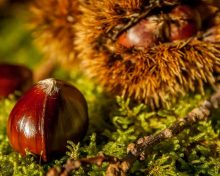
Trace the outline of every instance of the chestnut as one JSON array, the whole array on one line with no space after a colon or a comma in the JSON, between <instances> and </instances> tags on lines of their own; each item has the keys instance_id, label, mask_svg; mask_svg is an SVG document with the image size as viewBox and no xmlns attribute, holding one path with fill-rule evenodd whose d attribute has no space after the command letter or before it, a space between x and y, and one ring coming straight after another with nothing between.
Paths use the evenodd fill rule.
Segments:
<instances>
[{"instance_id":1,"label":"chestnut","mask_svg":"<svg viewBox=\"0 0 220 176\"><path fill-rule=\"evenodd\" d=\"M1 63L0 66L0 98L6 97L10 94L17 90L24 92L25 91L32 85L33 81L33 75L31 70L25 66L21 65L16 65L4 63Z\"/></svg>"},{"instance_id":2,"label":"chestnut","mask_svg":"<svg viewBox=\"0 0 220 176\"><path fill-rule=\"evenodd\" d=\"M118 39L118 43L123 46L127 48L133 48L131 47L139 48L144 49L142 48L147 48L151 46L157 41L158 35L160 32L161 24L158 16L150 16L149 18L143 19L135 25L133 26L125 32L120 35Z\"/></svg>"},{"instance_id":3,"label":"chestnut","mask_svg":"<svg viewBox=\"0 0 220 176\"><path fill-rule=\"evenodd\" d=\"M61 80L50 78L38 82L21 97L15 105L9 116L7 127L7 132L10 144L14 150L20 153L24 156L27 150L28 151L41 157L45 161L52 159L56 156L65 153L66 149L67 140L71 140L74 142L80 141L86 133L88 126L88 112L87 103L84 97L78 89L71 85Z\"/></svg>"},{"instance_id":4,"label":"chestnut","mask_svg":"<svg viewBox=\"0 0 220 176\"><path fill-rule=\"evenodd\" d=\"M170 28L170 36L168 36L169 40L171 41L187 39L187 38L191 37L197 33L201 26L201 17L198 11L186 5L179 5L172 10L169 15L172 22L171 21Z\"/></svg>"}]
</instances>

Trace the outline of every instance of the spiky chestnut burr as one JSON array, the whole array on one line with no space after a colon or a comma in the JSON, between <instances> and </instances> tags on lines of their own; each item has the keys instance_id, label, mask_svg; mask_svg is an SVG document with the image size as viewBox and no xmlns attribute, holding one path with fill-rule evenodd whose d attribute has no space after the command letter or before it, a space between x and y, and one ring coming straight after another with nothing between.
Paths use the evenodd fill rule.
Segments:
<instances>
[{"instance_id":1,"label":"spiky chestnut burr","mask_svg":"<svg viewBox=\"0 0 220 176\"><path fill-rule=\"evenodd\" d=\"M48 161L58 155L65 153L66 149L67 140L71 140L74 142L78 142L85 136L88 126L88 112L86 100L79 90L64 81L52 79L48 79L40 81L36 84L20 98L12 110L9 117L7 128L7 132L10 143L15 150L23 155L28 151L41 157L44 161Z\"/></svg>"},{"instance_id":2,"label":"spiky chestnut burr","mask_svg":"<svg viewBox=\"0 0 220 176\"><path fill-rule=\"evenodd\" d=\"M31 5L30 9L32 13L32 16L30 22L31 27L33 30L33 34L37 44L41 50L45 53L47 58L55 58L62 63L66 63L72 62L75 57L74 42L75 34L74 30L72 26L76 23L79 12L78 9L78 2L74 0L47 0L41 1L35 0Z\"/></svg>"},{"instance_id":3,"label":"spiky chestnut burr","mask_svg":"<svg viewBox=\"0 0 220 176\"><path fill-rule=\"evenodd\" d=\"M32 86L33 82L33 75L31 70L25 66L21 65L10 64L6 63L0 63L0 98L7 97L9 94L14 93L15 89L16 90L23 92L30 88Z\"/></svg>"},{"instance_id":4,"label":"spiky chestnut burr","mask_svg":"<svg viewBox=\"0 0 220 176\"><path fill-rule=\"evenodd\" d=\"M154 107L158 107L167 105L171 102L175 102L179 96L191 91L198 90L203 93L203 88L205 84L213 85L215 81L214 73L219 66L220 62L220 47L218 38L219 32L213 33L210 35L217 41L207 42L205 32L212 27L216 29L220 26L220 23L213 24L211 19L216 19L219 15L210 9L219 9L211 3L205 3L199 0L191 2L178 0L168 1L163 1L153 0L149 1L137 0L118 0L120 1L104 0L99 1L91 0L81 3L80 10L83 11L80 22L75 25L75 29L77 32L76 42L78 51L81 52L80 56L84 61L84 65L89 75L93 76L103 85L112 92L144 102ZM156 21L149 20L154 16L157 17ZM202 11L209 12L204 15ZM128 33L134 38L129 38Z\"/></svg>"}]
</instances>

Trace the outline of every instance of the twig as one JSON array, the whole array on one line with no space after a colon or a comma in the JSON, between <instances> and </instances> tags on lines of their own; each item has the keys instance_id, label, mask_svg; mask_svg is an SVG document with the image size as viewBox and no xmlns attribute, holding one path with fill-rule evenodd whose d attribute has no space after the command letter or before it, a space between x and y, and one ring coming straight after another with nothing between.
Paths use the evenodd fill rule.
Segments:
<instances>
[{"instance_id":1,"label":"twig","mask_svg":"<svg viewBox=\"0 0 220 176\"><path fill-rule=\"evenodd\" d=\"M202 121L206 120L210 117L211 111L213 108L217 109L220 105L220 89L213 95L212 95L209 101L207 100L202 103L199 107L194 109L184 118L177 120L174 124L155 135L148 136L141 138L140 138L134 143L129 144L127 148L128 154L122 161L118 161L117 163L109 164L109 165L106 172L106 176L125 176L126 174L132 166L135 160L139 159L142 160L146 158L147 152L148 151L154 146L167 139L171 138L175 136L185 129L200 121Z\"/></svg>"},{"instance_id":2,"label":"twig","mask_svg":"<svg viewBox=\"0 0 220 176\"><path fill-rule=\"evenodd\" d=\"M78 160L69 159L65 165L61 169L59 168L52 168L48 171L47 176L68 176L73 170L77 170L78 169L82 166L86 166L88 164L94 164L98 166L100 166L104 163L102 162L116 163L118 160L118 158L112 156L106 155L102 154L104 153L98 153L100 154L94 157L88 158L82 158Z\"/></svg>"},{"instance_id":3,"label":"twig","mask_svg":"<svg viewBox=\"0 0 220 176\"><path fill-rule=\"evenodd\" d=\"M68 160L64 167L60 171L55 168L50 169L46 176L67 176L72 171L77 169L81 166L84 166L88 164L95 164L101 166L104 162L108 162L109 165L106 171L106 176L126 176L128 171L132 166L135 161L139 159L144 160L148 154L147 152L156 145L165 140L173 137L177 135L182 131L198 122L207 120L210 116L212 110L219 108L220 104L220 88L213 94L209 100L205 100L198 108L194 108L187 116L176 121L174 124L155 135L146 136L142 138L140 138L134 143L129 144L127 148L128 153L126 157L121 160L115 157L102 154L95 157L89 158L84 158L77 160Z\"/></svg>"}]
</instances>

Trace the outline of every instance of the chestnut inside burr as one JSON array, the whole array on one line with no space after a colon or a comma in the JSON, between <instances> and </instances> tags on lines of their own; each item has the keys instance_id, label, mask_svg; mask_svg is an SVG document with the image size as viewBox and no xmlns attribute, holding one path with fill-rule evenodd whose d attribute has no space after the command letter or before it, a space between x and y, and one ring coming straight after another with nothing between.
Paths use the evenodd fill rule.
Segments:
<instances>
[{"instance_id":1,"label":"chestnut inside burr","mask_svg":"<svg viewBox=\"0 0 220 176\"><path fill-rule=\"evenodd\" d=\"M153 14L139 21L120 35L117 42L126 48L145 49L158 44L161 43L187 39L196 35L199 31L203 30L203 24L207 19L213 15L211 7L205 6L191 7L187 5L178 5L167 11L161 12L158 14ZM205 14L204 11L208 11Z\"/></svg>"}]
</instances>

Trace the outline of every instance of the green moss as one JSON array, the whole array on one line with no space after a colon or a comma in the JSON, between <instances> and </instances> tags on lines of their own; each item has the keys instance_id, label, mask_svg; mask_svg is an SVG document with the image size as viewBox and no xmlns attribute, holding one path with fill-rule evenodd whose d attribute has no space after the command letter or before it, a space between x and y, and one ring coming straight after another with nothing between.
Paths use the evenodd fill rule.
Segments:
<instances>
[{"instance_id":1,"label":"green moss","mask_svg":"<svg viewBox=\"0 0 220 176\"><path fill-rule=\"evenodd\" d=\"M23 158L10 147L6 133L6 125L9 114L16 101L16 96L11 95L9 98L0 100L0 175L6 176L9 175L44 175L50 167L61 167L68 158L77 159L83 157L90 157L95 156L100 152L122 158L126 155L127 149L127 145L142 136L155 134L174 123L178 118L183 117L207 97L211 94L210 90L206 90L206 96L202 96L198 94L190 94L183 98L175 105L168 109L160 109L156 111L151 111L147 105L135 103L128 99L105 94L103 89L82 73L77 70L69 71L57 67L54 77L65 80L76 86L85 96L88 103L90 123L86 137L78 145L68 140L66 154L60 158L49 163L44 163L30 154ZM177 175L181 176L192 175L208 175L213 176L220 175L220 144L219 135L220 123L219 116L220 110L213 112L213 116L210 120L198 123L188 129L186 129L177 136L162 142L149 151L144 161L136 161L128 175L149 175L153 176L170 175ZM14 18L1 21L0 40L6 41L0 45L0 55L1 61L6 61L24 63L32 68L37 65L41 54L33 47L30 35L24 28L24 19L21 15ZM104 175L108 163L104 163L100 168L94 165L88 165L72 172L72 175L89 175L93 176L100 175Z\"/></svg>"},{"instance_id":2,"label":"green moss","mask_svg":"<svg viewBox=\"0 0 220 176\"><path fill-rule=\"evenodd\" d=\"M170 164L174 167L177 173L181 174L194 175L198 175L202 174L207 175L218 175L220 170L219 165L219 154L220 156L218 135L214 132L210 122L202 122L189 129L185 130L177 136L171 139L165 141L154 147L153 151L151 151L154 157L153 158L148 158L149 162L147 162L147 167L148 173L151 173L151 175L157 175L156 171L158 168L158 164L161 164L161 161L165 158L167 161L167 165L166 162L162 162L163 166L168 165L164 168L170 168Z\"/></svg>"},{"instance_id":3,"label":"green moss","mask_svg":"<svg viewBox=\"0 0 220 176\"><path fill-rule=\"evenodd\" d=\"M8 98L0 101L1 112L0 119L1 123L0 146L0 170L3 175L27 175L31 173L33 175L43 175L51 167L60 167L68 158L77 159L83 157L88 157L95 156L100 152L120 158L123 158L126 154L126 149L128 144L134 141L141 136L154 134L173 124L177 119L184 116L194 107L203 101L204 97L197 95L191 95L181 100L179 104L169 109L161 109L157 111L150 111L146 105L142 104L134 104L131 100L118 97L114 100L105 96L101 90L94 86L93 82L89 82L83 75L76 78L71 76L67 79L84 92L90 109L89 114L91 121L98 123L95 117L107 119L107 121L100 120L105 126L90 124L90 129L85 139L78 144L68 141L66 155L60 159L44 164L31 155L23 158L11 149L6 134L6 122L11 109L16 101L14 95ZM219 174L220 164L219 160L220 150L219 132L213 126L212 121L207 121L196 124L191 128L185 130L175 137L159 144L150 151L144 161L137 161L132 168L130 174L141 175L145 174L150 175L197 175L201 174L208 175L215 175ZM73 171L72 175L104 175L108 163L104 163L100 168L94 165L89 165L76 171ZM84 85L83 79L88 83ZM97 108L98 105L104 108ZM97 98L93 97L97 94ZM187 103L187 106L183 106ZM111 109L108 108L110 105Z\"/></svg>"}]
</instances>

